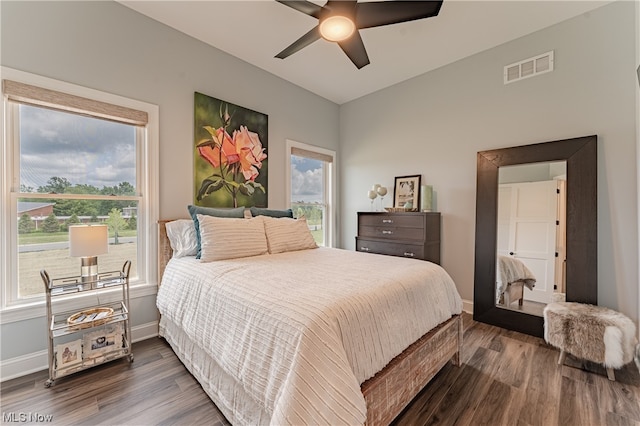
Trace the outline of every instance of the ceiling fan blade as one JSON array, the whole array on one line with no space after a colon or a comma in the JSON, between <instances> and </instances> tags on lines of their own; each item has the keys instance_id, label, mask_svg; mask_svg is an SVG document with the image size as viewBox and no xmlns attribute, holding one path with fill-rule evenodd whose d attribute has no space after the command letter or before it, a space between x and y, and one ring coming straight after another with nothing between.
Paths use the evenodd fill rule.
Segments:
<instances>
[{"instance_id":1,"label":"ceiling fan blade","mask_svg":"<svg viewBox=\"0 0 640 426\"><path fill-rule=\"evenodd\" d=\"M348 39L338 43L341 48L358 69L362 68L370 63L364 44L359 32L357 31Z\"/></svg>"},{"instance_id":2,"label":"ceiling fan blade","mask_svg":"<svg viewBox=\"0 0 640 426\"><path fill-rule=\"evenodd\" d=\"M308 15L319 19L321 13L323 9L323 7L311 2L302 0L303 1L301 1L275 0L278 2L301 12Z\"/></svg>"},{"instance_id":3,"label":"ceiling fan blade","mask_svg":"<svg viewBox=\"0 0 640 426\"><path fill-rule=\"evenodd\" d=\"M323 7L323 9L331 14L342 11L349 11L353 12L355 7L357 3L357 0L327 0L326 4Z\"/></svg>"},{"instance_id":4,"label":"ceiling fan blade","mask_svg":"<svg viewBox=\"0 0 640 426\"><path fill-rule=\"evenodd\" d=\"M277 58L283 59L289 56L316 41L321 37L319 30L319 26L316 26L308 32L286 48L275 56Z\"/></svg>"},{"instance_id":5,"label":"ceiling fan blade","mask_svg":"<svg viewBox=\"0 0 640 426\"><path fill-rule=\"evenodd\" d=\"M357 4L356 15L356 27L360 29L369 28L399 23L414 20L437 16L441 7L443 2L441 1L393 1L363 2Z\"/></svg>"}]
</instances>

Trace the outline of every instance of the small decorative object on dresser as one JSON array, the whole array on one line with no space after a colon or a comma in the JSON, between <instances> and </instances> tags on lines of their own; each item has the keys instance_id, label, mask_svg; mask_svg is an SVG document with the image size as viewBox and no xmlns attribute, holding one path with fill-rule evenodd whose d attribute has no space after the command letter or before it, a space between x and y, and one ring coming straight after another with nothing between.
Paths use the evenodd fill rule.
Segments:
<instances>
[{"instance_id":1,"label":"small decorative object on dresser","mask_svg":"<svg viewBox=\"0 0 640 426\"><path fill-rule=\"evenodd\" d=\"M358 212L358 234L356 238L356 250L365 252L396 256L413 258L430 261L436 264L440 264L440 213L436 212Z\"/></svg>"},{"instance_id":2,"label":"small decorative object on dresser","mask_svg":"<svg viewBox=\"0 0 640 426\"><path fill-rule=\"evenodd\" d=\"M374 208L373 204L376 197L377 199L377 191L374 189L372 189L368 191L367 195L371 202L371 206L370 210L374 212Z\"/></svg>"},{"instance_id":3,"label":"small decorative object on dresser","mask_svg":"<svg viewBox=\"0 0 640 426\"><path fill-rule=\"evenodd\" d=\"M399 208L403 207L407 208L420 207L420 187L421 175L415 175L413 176L407 176L395 177L394 194L394 207Z\"/></svg>"},{"instance_id":4,"label":"small decorative object on dresser","mask_svg":"<svg viewBox=\"0 0 640 426\"><path fill-rule=\"evenodd\" d=\"M430 185L421 185L421 192L420 196L421 200L421 211L428 212L432 211L433 187Z\"/></svg>"},{"instance_id":5,"label":"small decorative object on dresser","mask_svg":"<svg viewBox=\"0 0 640 426\"><path fill-rule=\"evenodd\" d=\"M386 187L382 186L378 186L376 190L377 193L380 198L380 210L382 211L384 208L384 198L388 192Z\"/></svg>"}]
</instances>

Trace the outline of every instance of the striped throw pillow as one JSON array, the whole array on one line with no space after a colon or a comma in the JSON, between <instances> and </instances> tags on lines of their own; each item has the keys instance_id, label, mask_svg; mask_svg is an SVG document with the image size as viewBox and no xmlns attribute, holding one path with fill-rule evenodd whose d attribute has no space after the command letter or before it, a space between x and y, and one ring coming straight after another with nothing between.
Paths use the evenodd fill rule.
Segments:
<instances>
[{"instance_id":1,"label":"striped throw pillow","mask_svg":"<svg viewBox=\"0 0 640 426\"><path fill-rule=\"evenodd\" d=\"M250 219L220 218L212 216L197 215L200 226L201 244L202 252L200 262L205 262L261 255L268 253L268 248L262 216Z\"/></svg>"},{"instance_id":2,"label":"striped throw pillow","mask_svg":"<svg viewBox=\"0 0 640 426\"><path fill-rule=\"evenodd\" d=\"M317 248L318 247L307 225L306 219L277 218L262 216L267 238L269 253L273 254L285 252Z\"/></svg>"}]
</instances>

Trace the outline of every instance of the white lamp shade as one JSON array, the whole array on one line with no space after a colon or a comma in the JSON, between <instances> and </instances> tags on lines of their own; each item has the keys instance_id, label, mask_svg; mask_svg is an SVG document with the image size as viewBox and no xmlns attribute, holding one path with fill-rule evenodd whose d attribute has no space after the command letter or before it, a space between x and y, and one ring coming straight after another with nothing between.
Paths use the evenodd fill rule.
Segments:
<instances>
[{"instance_id":1,"label":"white lamp shade","mask_svg":"<svg viewBox=\"0 0 640 426\"><path fill-rule=\"evenodd\" d=\"M74 225L69 227L70 257L90 257L108 253L108 225Z\"/></svg>"}]
</instances>

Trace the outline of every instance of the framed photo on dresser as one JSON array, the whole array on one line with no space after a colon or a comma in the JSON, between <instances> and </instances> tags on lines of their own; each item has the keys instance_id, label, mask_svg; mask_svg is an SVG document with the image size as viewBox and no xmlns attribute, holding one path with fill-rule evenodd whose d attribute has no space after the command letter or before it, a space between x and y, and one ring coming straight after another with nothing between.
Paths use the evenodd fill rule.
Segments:
<instances>
[{"instance_id":1,"label":"framed photo on dresser","mask_svg":"<svg viewBox=\"0 0 640 426\"><path fill-rule=\"evenodd\" d=\"M409 176L405 176L395 177L394 194L394 207L399 208L405 208L412 209L420 207L420 191L421 175L411 175Z\"/></svg>"}]
</instances>

